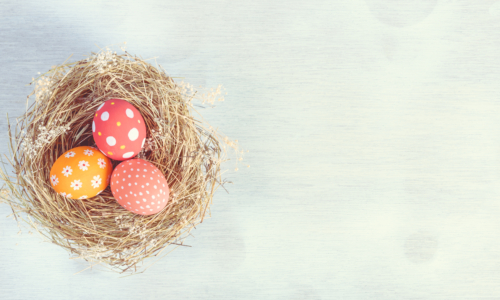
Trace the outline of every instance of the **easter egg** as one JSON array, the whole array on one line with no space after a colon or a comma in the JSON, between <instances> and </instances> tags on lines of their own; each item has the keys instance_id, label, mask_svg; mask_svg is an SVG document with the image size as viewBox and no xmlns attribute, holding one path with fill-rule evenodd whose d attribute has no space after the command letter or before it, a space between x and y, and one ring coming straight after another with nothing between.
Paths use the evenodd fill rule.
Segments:
<instances>
[{"instance_id":1,"label":"easter egg","mask_svg":"<svg viewBox=\"0 0 500 300\"><path fill-rule=\"evenodd\" d=\"M129 159L137 155L144 145L146 134L146 128L143 117L135 107L127 101L119 99L111 99L106 101L98 107L93 119L92 126L93 135L96 145L103 154L112 159L121 161Z\"/></svg>"},{"instance_id":2,"label":"easter egg","mask_svg":"<svg viewBox=\"0 0 500 300\"><path fill-rule=\"evenodd\" d=\"M114 170L111 177L111 191L118 203L126 209L137 214L144 215L150 215L158 213L167 205L170 191L166 179L158 168L151 163L141 159L132 159L120 163Z\"/></svg>"},{"instance_id":3,"label":"easter egg","mask_svg":"<svg viewBox=\"0 0 500 300\"><path fill-rule=\"evenodd\" d=\"M50 176L50 181L51 185L56 192L68 198L75 199L86 199L97 195L101 192L108 186L110 176L112 172L112 165L110 160L95 148L86 146L81 146L72 149L66 152L57 159L51 169Z\"/></svg>"}]
</instances>

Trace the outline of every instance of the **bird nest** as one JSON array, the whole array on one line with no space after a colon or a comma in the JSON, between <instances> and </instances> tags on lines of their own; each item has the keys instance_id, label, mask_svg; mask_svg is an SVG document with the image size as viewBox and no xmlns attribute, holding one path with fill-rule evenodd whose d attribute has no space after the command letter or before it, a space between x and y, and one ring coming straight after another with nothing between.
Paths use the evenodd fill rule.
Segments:
<instances>
[{"instance_id":1,"label":"bird nest","mask_svg":"<svg viewBox=\"0 0 500 300\"><path fill-rule=\"evenodd\" d=\"M225 183L221 177L221 163L227 159L226 149L237 149L236 143L219 134L210 126L194 117L193 101L199 100L202 107L213 106L216 101L223 101L220 88L208 90L201 96L188 84L175 82L160 66L155 67L144 60L126 53L121 54L105 49L80 61L53 66L48 72L33 79L34 91L28 96L26 113L18 118L16 126L9 124L9 146L11 154L0 173L5 185L0 197L11 206L14 218L19 221L25 221L31 231L39 232L46 240L66 249L72 258L81 258L90 263L87 268L98 265L105 266L116 272L135 272L142 271L156 260L144 260L155 257L159 258L180 246L185 246L184 241L194 227L202 222L207 214L215 191ZM58 157L66 151L77 146L95 146L91 129L93 115L99 105L111 98L124 99L136 107L143 116L147 129L147 140L138 157L153 163L165 176L171 191L167 207L157 214L148 216L137 215L122 208L114 198L109 187L97 196L84 200L73 200L57 194L50 185L49 174L52 166ZM29 101L34 94L36 100Z\"/></svg>"}]
</instances>

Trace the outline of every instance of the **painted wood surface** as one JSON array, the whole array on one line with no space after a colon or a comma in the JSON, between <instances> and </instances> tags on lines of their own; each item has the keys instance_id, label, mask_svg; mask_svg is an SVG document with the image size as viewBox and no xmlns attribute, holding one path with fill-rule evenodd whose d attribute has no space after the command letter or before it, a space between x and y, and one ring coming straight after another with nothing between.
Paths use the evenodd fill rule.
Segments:
<instances>
[{"instance_id":1,"label":"painted wood surface","mask_svg":"<svg viewBox=\"0 0 500 300\"><path fill-rule=\"evenodd\" d=\"M202 223L187 242L192 248L177 249L141 275L123 278L111 273L91 271L73 275L85 266L69 258L66 252L25 231L19 235L15 220L0 217L0 299L462 299L496 299L500 297L500 57L500 1L431 0L273 1L30 1L0 3L0 112L0 153L6 154L6 113L13 117L23 114L30 78L73 55L74 60L103 46L127 44L127 50L144 58L154 57L172 75L198 85L214 87L222 83L228 92L225 102L202 112L206 120L250 151L237 172L229 172L226 177L234 182L228 194L220 190L213 202L211 218ZM10 209L2 204L0 216L8 216Z\"/></svg>"}]
</instances>

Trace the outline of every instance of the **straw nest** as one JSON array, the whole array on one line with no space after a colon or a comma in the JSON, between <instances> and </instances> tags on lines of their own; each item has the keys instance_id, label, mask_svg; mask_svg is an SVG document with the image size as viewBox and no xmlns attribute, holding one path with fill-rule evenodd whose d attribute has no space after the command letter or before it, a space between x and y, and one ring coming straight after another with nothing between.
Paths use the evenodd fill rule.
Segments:
<instances>
[{"instance_id":1,"label":"straw nest","mask_svg":"<svg viewBox=\"0 0 500 300\"><path fill-rule=\"evenodd\" d=\"M194 118L193 101L199 98L203 107L222 100L220 88L210 90L200 97L190 84L176 83L161 67L155 67L144 60L126 53L120 55L106 49L97 53L93 53L84 60L52 67L48 72L33 79L34 91L28 98L26 113L17 119L16 126L9 124L10 157L0 174L5 183L1 196L11 207L15 218L26 222L31 230L39 233L47 240L68 250L72 258L81 258L89 262L89 267L100 265L119 272L137 272L145 269L144 259L159 257L184 244L184 240L195 226L203 221L209 209L215 190L225 183L221 177L221 163L227 159L226 147L236 149L236 144L218 133L209 125ZM165 209L156 215L144 216L134 214L121 207L114 198L109 188L97 196L86 200L75 200L66 198L56 193L50 186L49 177L51 166L62 153L74 147L84 145L95 146L90 128L94 112L100 104L111 98L126 99L139 110L147 125L147 142L138 157L155 164L165 176L171 190L169 202ZM31 95L35 95L35 101L30 101Z\"/></svg>"}]
</instances>

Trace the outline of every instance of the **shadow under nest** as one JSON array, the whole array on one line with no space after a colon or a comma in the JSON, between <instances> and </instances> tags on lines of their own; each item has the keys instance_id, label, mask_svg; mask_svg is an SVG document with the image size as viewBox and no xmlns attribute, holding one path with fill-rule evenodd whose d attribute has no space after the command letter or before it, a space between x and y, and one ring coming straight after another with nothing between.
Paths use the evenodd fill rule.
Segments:
<instances>
[{"instance_id":1,"label":"shadow under nest","mask_svg":"<svg viewBox=\"0 0 500 300\"><path fill-rule=\"evenodd\" d=\"M191 230L205 218L216 189L223 185L221 177L221 164L225 159L225 148L221 146L221 138L210 126L194 118L190 95L160 68L156 68L141 59L128 54L118 55L109 51L95 54L84 60L56 66L41 76L35 89L36 101L28 107L25 114L17 119L17 124L9 127L11 157L7 163L14 169L14 176L9 176L5 168L0 173L10 194L6 200L14 212L14 217L25 221L49 241L68 250L73 257L87 260L91 266L102 265L118 272L137 272L145 259L160 255L166 249L181 246ZM114 198L108 186L101 194L86 200L75 200L63 197L54 191L49 182L50 169L59 156L66 151L78 146L95 146L92 134L91 125L95 109L105 101L113 98L125 99L138 109L146 123L147 140L143 149L137 156L154 164L166 178L171 191L167 206L158 214L147 216L134 214L121 207ZM120 163L113 160L113 167Z\"/></svg>"}]
</instances>

